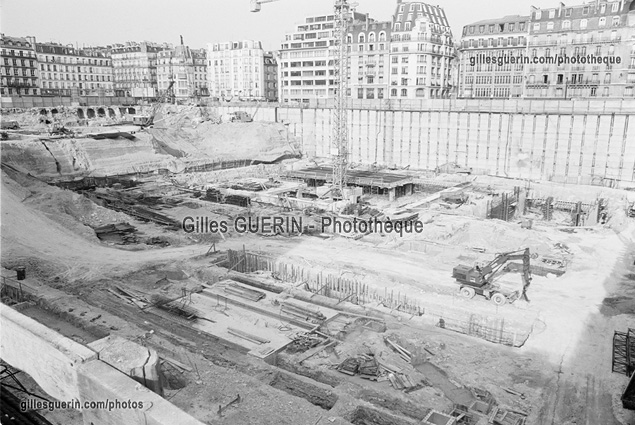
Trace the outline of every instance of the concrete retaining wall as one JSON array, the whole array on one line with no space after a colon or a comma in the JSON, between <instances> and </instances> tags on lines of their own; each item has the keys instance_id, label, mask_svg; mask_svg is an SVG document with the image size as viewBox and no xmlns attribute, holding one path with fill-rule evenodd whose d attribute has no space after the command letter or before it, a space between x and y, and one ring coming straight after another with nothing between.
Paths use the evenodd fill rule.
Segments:
<instances>
[{"instance_id":1,"label":"concrete retaining wall","mask_svg":"<svg viewBox=\"0 0 635 425\"><path fill-rule=\"evenodd\" d=\"M627 182L635 182L635 144L627 142L635 140L635 124L634 115L627 113L595 112L577 109L572 112L568 107L563 113L504 112L480 112L424 110L410 111L360 109L348 110L350 162L432 170L447 163L454 163L493 175L534 179L542 179L571 184L603 184L603 178ZM303 152L322 157L329 157L331 147L331 108L278 108L276 118L289 123L290 132L303 139Z\"/></svg>"},{"instance_id":2,"label":"concrete retaining wall","mask_svg":"<svg viewBox=\"0 0 635 425\"><path fill-rule=\"evenodd\" d=\"M0 327L2 334L0 341L0 355L3 361L31 376L45 392L57 400L64 401L79 400L82 405L86 402L137 402L137 408L124 408L120 404L118 408L82 409L83 419L86 425L110 424L149 425L170 424L203 425L203 424L123 373L99 359L96 352L63 336L30 318L4 305L0 310Z\"/></svg>"},{"instance_id":3,"label":"concrete retaining wall","mask_svg":"<svg viewBox=\"0 0 635 425\"><path fill-rule=\"evenodd\" d=\"M0 320L2 335L0 339L0 356L2 360L14 367L23 371L31 376L46 393L59 400L67 401L80 398L78 383L77 368L84 363L97 360L97 353L90 349L70 339L63 336L30 318L4 305L0 310Z\"/></svg>"}]
</instances>

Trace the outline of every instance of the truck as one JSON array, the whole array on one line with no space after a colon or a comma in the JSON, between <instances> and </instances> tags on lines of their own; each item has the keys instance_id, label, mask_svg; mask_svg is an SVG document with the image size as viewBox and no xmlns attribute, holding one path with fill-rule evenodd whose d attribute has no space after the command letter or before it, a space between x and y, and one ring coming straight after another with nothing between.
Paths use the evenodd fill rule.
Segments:
<instances>
[{"instance_id":1,"label":"truck","mask_svg":"<svg viewBox=\"0 0 635 425\"><path fill-rule=\"evenodd\" d=\"M19 129L20 127L17 121L13 120L1 120L0 125L1 125L1 129Z\"/></svg>"},{"instance_id":2,"label":"truck","mask_svg":"<svg viewBox=\"0 0 635 425\"><path fill-rule=\"evenodd\" d=\"M528 247L523 250L503 253L497 255L494 260L481 267L477 265L473 267L465 265L459 265L453 268L453 277L459 283L460 287L459 291L462 296L469 299L473 298L476 294L480 295L500 306L505 304L514 302L519 298L529 301L526 292L532 279L530 269L530 251ZM521 272L523 283L522 291L510 291L499 286L495 281L506 268L507 263L514 260L522 260L523 264Z\"/></svg>"},{"instance_id":3,"label":"truck","mask_svg":"<svg viewBox=\"0 0 635 425\"><path fill-rule=\"evenodd\" d=\"M231 122L252 122L253 120L252 118L247 112L243 111L235 111L237 112L232 112L228 114L230 123Z\"/></svg>"}]
</instances>

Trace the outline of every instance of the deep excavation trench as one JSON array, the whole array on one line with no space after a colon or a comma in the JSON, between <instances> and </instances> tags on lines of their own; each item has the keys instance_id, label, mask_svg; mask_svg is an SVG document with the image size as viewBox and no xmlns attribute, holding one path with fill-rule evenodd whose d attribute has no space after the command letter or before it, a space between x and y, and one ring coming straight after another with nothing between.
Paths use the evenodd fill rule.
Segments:
<instances>
[{"instance_id":1,"label":"deep excavation trench","mask_svg":"<svg viewBox=\"0 0 635 425\"><path fill-rule=\"evenodd\" d=\"M274 388L281 390L293 396L303 398L311 403L324 409L329 410L334 406L339 398L331 391L291 375L285 372L281 371L273 374L271 381L267 383Z\"/></svg>"},{"instance_id":2,"label":"deep excavation trench","mask_svg":"<svg viewBox=\"0 0 635 425\"><path fill-rule=\"evenodd\" d=\"M365 406L358 406L347 419L354 425L412 425L420 423L422 422L400 417Z\"/></svg>"}]
</instances>

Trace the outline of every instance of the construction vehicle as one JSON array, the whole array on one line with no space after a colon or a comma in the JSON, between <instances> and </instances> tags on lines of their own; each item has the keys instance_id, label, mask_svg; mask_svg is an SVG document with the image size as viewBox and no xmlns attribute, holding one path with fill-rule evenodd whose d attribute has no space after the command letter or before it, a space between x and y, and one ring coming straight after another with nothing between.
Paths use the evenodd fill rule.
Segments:
<instances>
[{"instance_id":1,"label":"construction vehicle","mask_svg":"<svg viewBox=\"0 0 635 425\"><path fill-rule=\"evenodd\" d=\"M464 265L458 265L453 270L453 276L460 285L460 294L465 297L471 299L477 294L482 296L500 306L508 302L512 303L519 298L529 301L526 295L526 291L531 282L530 263L530 250L527 248L522 250L498 254L494 260L482 267L478 266L472 267ZM511 291L502 288L495 283L495 278L500 277L500 274L505 271L507 262L515 260L522 260L523 264L521 275L522 275L523 285L522 291Z\"/></svg>"},{"instance_id":2,"label":"construction vehicle","mask_svg":"<svg viewBox=\"0 0 635 425\"><path fill-rule=\"evenodd\" d=\"M228 114L229 121L232 122L252 122L253 120L252 118L247 112L243 111L235 111L237 112L232 112Z\"/></svg>"}]
</instances>

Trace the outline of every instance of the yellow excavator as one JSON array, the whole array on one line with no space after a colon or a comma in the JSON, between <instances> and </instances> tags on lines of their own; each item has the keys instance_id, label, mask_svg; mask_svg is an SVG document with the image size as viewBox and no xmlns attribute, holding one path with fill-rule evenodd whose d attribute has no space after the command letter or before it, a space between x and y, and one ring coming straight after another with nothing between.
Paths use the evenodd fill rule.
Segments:
<instances>
[{"instance_id":1,"label":"yellow excavator","mask_svg":"<svg viewBox=\"0 0 635 425\"><path fill-rule=\"evenodd\" d=\"M519 298L529 301L526 292L532 280L530 269L530 250L527 248L522 250L498 254L494 260L482 267L478 266L471 267L464 265L459 265L453 268L453 276L460 285L460 294L465 297L471 299L477 294L482 296L500 306L508 302L512 303ZM523 286L522 291L510 291L502 288L495 283L494 279L499 272L503 272L508 261L521 260L523 264L521 274L523 282Z\"/></svg>"}]
</instances>

